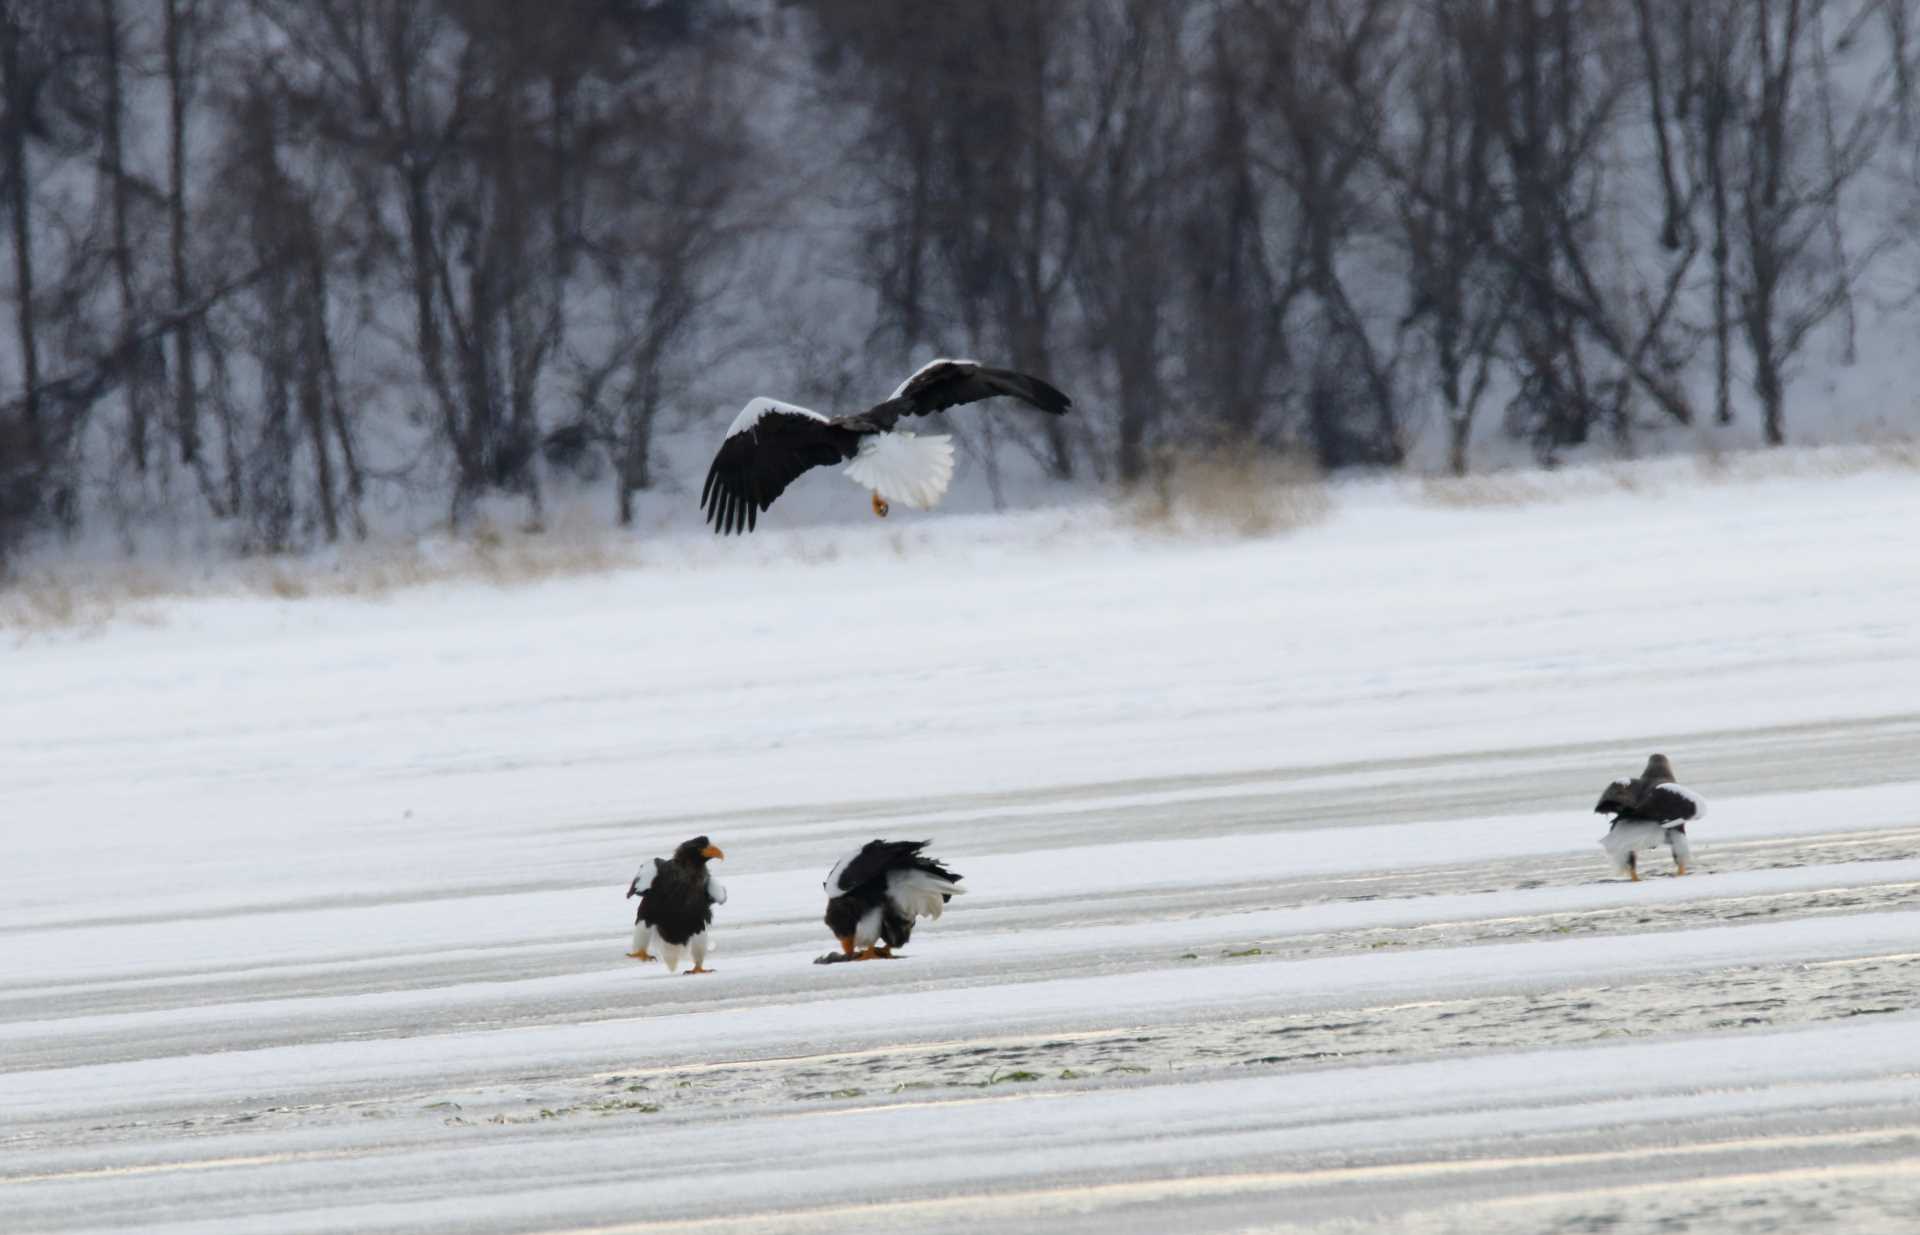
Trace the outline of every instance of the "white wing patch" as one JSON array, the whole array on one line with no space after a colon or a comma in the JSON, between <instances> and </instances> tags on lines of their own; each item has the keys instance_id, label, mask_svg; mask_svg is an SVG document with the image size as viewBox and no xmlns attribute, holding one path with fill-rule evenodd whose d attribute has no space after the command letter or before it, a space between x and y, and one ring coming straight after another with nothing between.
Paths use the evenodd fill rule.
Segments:
<instances>
[{"instance_id":1,"label":"white wing patch","mask_svg":"<svg viewBox=\"0 0 1920 1235\"><path fill-rule=\"evenodd\" d=\"M934 368L944 365L961 365L978 367L978 362L970 359L946 358L936 358L923 365L895 388L888 399L899 398L913 382Z\"/></svg>"},{"instance_id":2,"label":"white wing patch","mask_svg":"<svg viewBox=\"0 0 1920 1235\"><path fill-rule=\"evenodd\" d=\"M1678 784L1669 782L1656 788L1654 792L1670 794L1686 802L1692 807L1693 813L1690 819L1683 822L1690 822L1706 818L1707 804L1698 794Z\"/></svg>"},{"instance_id":3,"label":"white wing patch","mask_svg":"<svg viewBox=\"0 0 1920 1235\"><path fill-rule=\"evenodd\" d=\"M783 412L802 416L824 422L829 418L813 410L760 395L750 400L736 417L727 430L726 437L731 438L754 426L762 416L774 412Z\"/></svg>"},{"instance_id":4,"label":"white wing patch","mask_svg":"<svg viewBox=\"0 0 1920 1235\"><path fill-rule=\"evenodd\" d=\"M887 897L901 913L911 918L924 917L938 918L944 913L944 896L964 894L966 890L962 884L919 869L890 871L887 881Z\"/></svg>"},{"instance_id":5,"label":"white wing patch","mask_svg":"<svg viewBox=\"0 0 1920 1235\"><path fill-rule=\"evenodd\" d=\"M712 872L710 867L707 874L707 890L709 898L714 904L724 904L727 899L727 894L723 885Z\"/></svg>"},{"instance_id":6,"label":"white wing patch","mask_svg":"<svg viewBox=\"0 0 1920 1235\"><path fill-rule=\"evenodd\" d=\"M850 890L840 885L841 877L847 867L864 851L864 847L849 853L836 862L823 884L823 889L832 897Z\"/></svg>"},{"instance_id":7,"label":"white wing patch","mask_svg":"<svg viewBox=\"0 0 1920 1235\"><path fill-rule=\"evenodd\" d=\"M646 860L636 873L631 885L633 893L637 895L646 893L658 876L660 864L660 860L655 858Z\"/></svg>"},{"instance_id":8,"label":"white wing patch","mask_svg":"<svg viewBox=\"0 0 1920 1235\"><path fill-rule=\"evenodd\" d=\"M924 437L897 431L862 437L856 457L848 463L843 473L852 481L890 501L925 511L937 503L948 489L954 470L952 439L944 435Z\"/></svg>"}]
</instances>

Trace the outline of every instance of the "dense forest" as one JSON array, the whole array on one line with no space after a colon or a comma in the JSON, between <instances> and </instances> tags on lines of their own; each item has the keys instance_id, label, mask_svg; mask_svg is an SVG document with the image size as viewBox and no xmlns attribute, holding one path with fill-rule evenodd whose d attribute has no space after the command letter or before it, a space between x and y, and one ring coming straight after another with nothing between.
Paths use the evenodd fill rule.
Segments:
<instances>
[{"instance_id":1,"label":"dense forest","mask_svg":"<svg viewBox=\"0 0 1920 1235\"><path fill-rule=\"evenodd\" d=\"M0 321L0 549L166 519L210 520L234 549L271 552L366 534L380 511L411 503L457 524L483 499L519 502L533 521L556 483L599 485L613 520L658 483L660 437L751 393L853 399L931 354L976 354L1051 377L1080 396L1069 421L989 420L986 450L1023 452L1053 474L1133 482L1175 449L1291 452L1327 468L1399 465L1415 433L1438 434L1448 466L1466 472L1489 425L1549 460L1586 442L1630 446L1651 427L1752 419L1777 444L1794 421L1788 383L1814 347L1845 358L1863 316L1905 312L1920 191L1911 0L443 0L3 0L0 27L0 149L10 277Z\"/></svg>"}]
</instances>

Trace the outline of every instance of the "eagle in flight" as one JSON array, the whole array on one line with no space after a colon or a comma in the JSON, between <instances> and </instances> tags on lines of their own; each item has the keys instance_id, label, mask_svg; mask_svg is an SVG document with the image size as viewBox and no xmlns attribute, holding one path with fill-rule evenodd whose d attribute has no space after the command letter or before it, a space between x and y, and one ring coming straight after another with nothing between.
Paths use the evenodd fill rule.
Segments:
<instances>
[{"instance_id":1,"label":"eagle in flight","mask_svg":"<svg viewBox=\"0 0 1920 1235\"><path fill-rule=\"evenodd\" d=\"M915 372L885 400L861 412L833 417L766 397L752 398L733 421L712 463L702 491L701 504L716 533L753 531L758 517L801 474L814 467L846 462L845 476L870 491L874 514L884 517L894 501L922 510L935 506L947 490L954 469L952 440L944 435L921 437L895 427L902 417L921 416L999 396L1008 396L1054 416L1066 413L1072 400L1046 381L1010 370L989 367L970 360L936 359Z\"/></svg>"}]
</instances>

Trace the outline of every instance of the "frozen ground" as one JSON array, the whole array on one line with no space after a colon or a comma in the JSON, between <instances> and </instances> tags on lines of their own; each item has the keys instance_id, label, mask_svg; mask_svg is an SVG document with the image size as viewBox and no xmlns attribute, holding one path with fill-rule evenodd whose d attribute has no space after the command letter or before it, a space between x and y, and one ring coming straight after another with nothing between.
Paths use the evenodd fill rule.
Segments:
<instances>
[{"instance_id":1,"label":"frozen ground","mask_svg":"<svg viewBox=\"0 0 1920 1235\"><path fill-rule=\"evenodd\" d=\"M1920 484L1896 471L1565 495L1527 506L1437 507L1384 488L1345 491L1326 521L1279 540L1205 542L1139 536L1069 512L906 522L665 548L639 569L512 590L449 586L372 601L184 601L93 633L33 636L0 651L0 1230L8 1231L1458 1231L1915 1231L1920 1213ZM893 963L822 967L819 880L841 850L872 835L931 836L973 889ZM1659 748L1713 801L1691 878L1611 881L1587 809L1602 783ZM702 831L728 851L712 978L673 977L623 958L636 860Z\"/></svg>"}]
</instances>

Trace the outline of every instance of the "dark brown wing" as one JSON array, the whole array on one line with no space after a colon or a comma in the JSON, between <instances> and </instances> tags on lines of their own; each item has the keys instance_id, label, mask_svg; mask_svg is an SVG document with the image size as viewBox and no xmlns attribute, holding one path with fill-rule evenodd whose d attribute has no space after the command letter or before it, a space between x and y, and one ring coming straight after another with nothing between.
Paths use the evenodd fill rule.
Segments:
<instances>
[{"instance_id":1,"label":"dark brown wing","mask_svg":"<svg viewBox=\"0 0 1920 1235\"><path fill-rule=\"evenodd\" d=\"M701 496L701 504L715 531L724 534L754 530L758 512L765 511L793 480L811 468L840 462L853 454L858 433L819 417L793 412L768 409L750 424L728 435L712 462Z\"/></svg>"},{"instance_id":2,"label":"dark brown wing","mask_svg":"<svg viewBox=\"0 0 1920 1235\"><path fill-rule=\"evenodd\" d=\"M1628 780L1614 780L1604 791L1594 809L1595 813L1618 814L1631 811L1636 801L1636 789L1635 782Z\"/></svg>"},{"instance_id":3,"label":"dark brown wing","mask_svg":"<svg viewBox=\"0 0 1920 1235\"><path fill-rule=\"evenodd\" d=\"M956 406L999 396L1012 397L1042 411L1059 416L1071 408L1071 399L1047 381L1011 370L994 368L963 360L943 360L932 362L913 375L892 397L853 420L872 423L886 430L901 416L929 415Z\"/></svg>"},{"instance_id":4,"label":"dark brown wing","mask_svg":"<svg viewBox=\"0 0 1920 1235\"><path fill-rule=\"evenodd\" d=\"M1668 783L1655 786L1643 794L1634 815L1641 819L1666 824L1683 823L1693 820L1704 814L1703 802L1695 794L1679 785Z\"/></svg>"}]
</instances>

